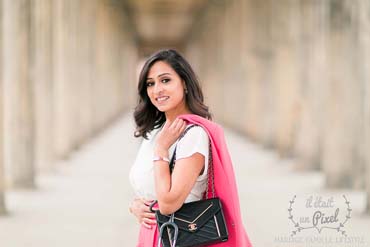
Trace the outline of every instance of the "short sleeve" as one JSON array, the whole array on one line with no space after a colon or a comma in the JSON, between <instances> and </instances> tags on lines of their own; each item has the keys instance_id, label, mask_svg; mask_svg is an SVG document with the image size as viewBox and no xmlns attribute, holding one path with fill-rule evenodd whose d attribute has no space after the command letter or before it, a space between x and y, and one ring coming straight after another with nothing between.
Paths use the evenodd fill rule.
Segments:
<instances>
[{"instance_id":1,"label":"short sleeve","mask_svg":"<svg viewBox=\"0 0 370 247\"><path fill-rule=\"evenodd\" d=\"M176 159L186 158L191 156L195 153L199 153L203 155L205 157L205 161L208 161L209 145L209 140L208 135L204 129L200 126L196 126L189 129L189 130L182 139L180 139L177 145L176 154Z\"/></svg>"},{"instance_id":2,"label":"short sleeve","mask_svg":"<svg viewBox=\"0 0 370 247\"><path fill-rule=\"evenodd\" d=\"M176 154L176 159L186 158L191 156L196 153L199 153L204 156L204 168L202 173L198 177L195 184L192 189L190 193L184 202L189 202L199 200L201 200L203 196L207 186L209 153L209 138L207 132L200 126L195 126L190 129L187 132L177 143Z\"/></svg>"}]
</instances>

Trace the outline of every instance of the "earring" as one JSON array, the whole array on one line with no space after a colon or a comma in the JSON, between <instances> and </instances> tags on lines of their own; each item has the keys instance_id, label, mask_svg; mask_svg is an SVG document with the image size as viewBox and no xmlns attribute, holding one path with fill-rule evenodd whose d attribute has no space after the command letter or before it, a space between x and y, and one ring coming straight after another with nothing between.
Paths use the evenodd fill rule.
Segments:
<instances>
[{"instance_id":1,"label":"earring","mask_svg":"<svg viewBox=\"0 0 370 247\"><path fill-rule=\"evenodd\" d=\"M187 93L188 95L188 90L187 89L184 90L186 95Z\"/></svg>"}]
</instances>

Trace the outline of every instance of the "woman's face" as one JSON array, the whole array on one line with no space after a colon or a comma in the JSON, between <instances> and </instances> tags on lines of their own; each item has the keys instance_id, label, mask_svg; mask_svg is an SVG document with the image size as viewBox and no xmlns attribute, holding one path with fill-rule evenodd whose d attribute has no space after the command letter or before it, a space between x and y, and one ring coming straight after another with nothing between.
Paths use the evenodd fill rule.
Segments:
<instances>
[{"instance_id":1,"label":"woman's face","mask_svg":"<svg viewBox=\"0 0 370 247\"><path fill-rule=\"evenodd\" d=\"M183 81L173 68L165 62L161 61L158 61L153 64L148 73L146 84L147 86L147 93L152 103L159 111L167 113L171 112L175 112L180 113L186 109L184 93L184 88Z\"/></svg>"}]
</instances>

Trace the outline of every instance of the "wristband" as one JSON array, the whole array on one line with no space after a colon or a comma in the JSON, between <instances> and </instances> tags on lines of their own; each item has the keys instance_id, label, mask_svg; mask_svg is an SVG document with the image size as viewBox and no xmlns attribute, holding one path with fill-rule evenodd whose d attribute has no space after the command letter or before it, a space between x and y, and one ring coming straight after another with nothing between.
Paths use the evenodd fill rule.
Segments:
<instances>
[{"instance_id":1,"label":"wristband","mask_svg":"<svg viewBox=\"0 0 370 247\"><path fill-rule=\"evenodd\" d=\"M165 161L169 163L170 163L170 160L168 158L159 156L154 156L153 158L153 162L158 161Z\"/></svg>"}]
</instances>

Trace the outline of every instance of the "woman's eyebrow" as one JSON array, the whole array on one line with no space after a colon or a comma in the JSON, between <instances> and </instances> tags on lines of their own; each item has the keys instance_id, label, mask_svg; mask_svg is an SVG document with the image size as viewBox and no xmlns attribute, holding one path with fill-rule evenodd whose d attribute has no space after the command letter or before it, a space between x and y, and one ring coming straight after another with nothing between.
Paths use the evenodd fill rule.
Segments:
<instances>
[{"instance_id":1,"label":"woman's eyebrow","mask_svg":"<svg viewBox=\"0 0 370 247\"><path fill-rule=\"evenodd\" d=\"M167 74L170 75L172 74L169 73L163 73L159 75L156 77L160 77ZM149 77L148 76L147 80L149 79L153 79Z\"/></svg>"}]
</instances>

